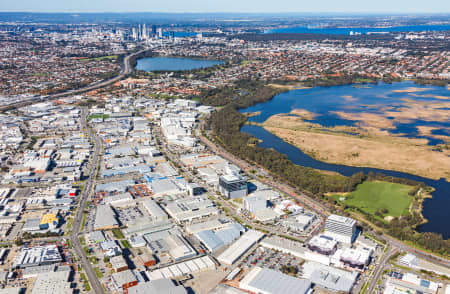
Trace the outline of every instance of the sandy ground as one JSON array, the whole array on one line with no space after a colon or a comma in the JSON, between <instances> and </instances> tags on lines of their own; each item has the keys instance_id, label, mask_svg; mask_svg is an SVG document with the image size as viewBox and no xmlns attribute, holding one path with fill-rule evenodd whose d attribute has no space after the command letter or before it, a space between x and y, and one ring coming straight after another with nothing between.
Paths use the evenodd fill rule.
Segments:
<instances>
[{"instance_id":1,"label":"sandy ground","mask_svg":"<svg viewBox=\"0 0 450 294\"><path fill-rule=\"evenodd\" d=\"M288 85L274 84L269 84L269 86L270 86L277 89L289 90L306 89L310 89L310 87L305 87L301 83L297 84Z\"/></svg>"},{"instance_id":2,"label":"sandy ground","mask_svg":"<svg viewBox=\"0 0 450 294\"><path fill-rule=\"evenodd\" d=\"M298 147L315 158L319 160L331 163L372 167L400 171L435 179L444 178L450 181L450 151L446 149L442 152L432 151L432 146L426 145L427 141L420 139L411 139L367 132L358 136L342 134L345 128L326 129L321 126L303 122L300 118L275 115L268 119L263 125L268 130L288 142Z\"/></svg>"},{"instance_id":3,"label":"sandy ground","mask_svg":"<svg viewBox=\"0 0 450 294\"><path fill-rule=\"evenodd\" d=\"M291 114L296 115L301 118L307 120L312 120L315 116L316 118L316 114L307 110L303 109L295 109L291 111Z\"/></svg>"},{"instance_id":4,"label":"sandy ground","mask_svg":"<svg viewBox=\"0 0 450 294\"><path fill-rule=\"evenodd\" d=\"M428 88L411 87L408 88L399 90L394 90L391 92L400 93L408 93L419 92L423 92L429 90Z\"/></svg>"},{"instance_id":5,"label":"sandy ground","mask_svg":"<svg viewBox=\"0 0 450 294\"><path fill-rule=\"evenodd\" d=\"M437 95L427 94L421 94L409 93L411 96L416 97L427 98L431 98L443 100L450 100L450 97L448 96Z\"/></svg>"}]
</instances>

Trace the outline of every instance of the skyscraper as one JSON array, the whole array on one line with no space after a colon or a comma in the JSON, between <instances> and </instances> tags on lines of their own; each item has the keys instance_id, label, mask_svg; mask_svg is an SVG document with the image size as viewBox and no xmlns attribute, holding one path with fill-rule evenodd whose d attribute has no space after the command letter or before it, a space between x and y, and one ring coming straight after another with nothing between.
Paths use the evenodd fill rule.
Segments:
<instances>
[{"instance_id":1,"label":"skyscraper","mask_svg":"<svg viewBox=\"0 0 450 294\"><path fill-rule=\"evenodd\" d=\"M143 40L147 40L148 36L147 33L146 24L143 24L142 34L141 39Z\"/></svg>"}]
</instances>

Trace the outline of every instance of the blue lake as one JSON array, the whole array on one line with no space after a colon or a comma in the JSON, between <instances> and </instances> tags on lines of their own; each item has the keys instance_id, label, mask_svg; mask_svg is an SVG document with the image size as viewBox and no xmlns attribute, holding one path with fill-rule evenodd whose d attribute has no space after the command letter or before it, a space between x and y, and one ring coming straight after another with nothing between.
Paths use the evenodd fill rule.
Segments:
<instances>
[{"instance_id":1,"label":"blue lake","mask_svg":"<svg viewBox=\"0 0 450 294\"><path fill-rule=\"evenodd\" d=\"M315 117L307 122L318 123L326 127L341 126L355 126L367 123L362 119L358 120L346 118L339 114L343 112L349 114L359 114L364 113L372 115L376 115L392 124L393 128L389 129L390 133L415 138L424 138L428 140L430 145L442 144L446 142L433 136L419 134L417 126L427 126L435 128L433 134L444 134L450 131L450 112L439 105L450 102L450 92L445 87L416 85L410 81L401 83L355 86L350 85L330 87L319 87L289 91L278 95L268 102L250 107L240 111L245 112L261 112L256 116L250 117L248 121L262 123L275 114L288 113L295 109L303 109L315 114ZM449 119L439 121L420 116L415 119L408 119L396 120L394 116L402 116L400 112L417 111L415 103L427 106L434 104L437 110L448 113Z\"/></svg>"},{"instance_id":2,"label":"blue lake","mask_svg":"<svg viewBox=\"0 0 450 294\"><path fill-rule=\"evenodd\" d=\"M291 27L275 29L267 31L266 33L300 33L323 34L348 35L352 32L364 34L371 33L381 33L388 32L392 33L401 32L411 32L434 31L445 31L450 30L450 25L416 25L414 26L398 26L382 28L367 28L363 27L343 28L320 28L298 27Z\"/></svg>"},{"instance_id":3,"label":"blue lake","mask_svg":"<svg viewBox=\"0 0 450 294\"><path fill-rule=\"evenodd\" d=\"M295 90L277 95L272 100L241 110L241 112L261 112L256 116L250 117L248 121L263 122L273 115L283 113L288 113L294 109L305 109L316 114L312 122L326 126L347 125L358 125L356 121L341 118L334 111L382 113L381 109L387 108L392 109L405 107L405 100L426 101L437 103L450 100L445 100L441 98L449 95L449 91L443 87L413 85L412 81L390 84L366 85L362 87L347 86L325 87L320 87L308 89ZM262 141L259 145L266 148L272 148L285 155L296 164L317 169L336 172L346 176L350 176L361 171L365 173L372 172L380 172L386 175L402 178L406 178L422 182L435 188L432 199L425 199L423 207L423 215L430 221L422 226L418 230L440 233L446 238L450 238L450 216L447 211L450 206L450 182L443 179L439 180L434 180L400 172L379 169L330 164L316 160L303 152L298 148L284 141L261 127L253 125L244 125L241 130L254 136ZM447 135L450 129L450 110L448 119L441 122L437 121L411 120L406 123L394 123L395 129L390 129L391 133L399 133L408 137L427 138L430 145L441 143L441 140L427 136L417 134L417 125L433 126L437 128L432 134ZM423 89L413 93L409 92L412 87ZM417 97L418 93L428 95L425 97ZM352 99L344 99L343 96L352 97ZM437 99L432 96L442 97Z\"/></svg>"},{"instance_id":4,"label":"blue lake","mask_svg":"<svg viewBox=\"0 0 450 294\"><path fill-rule=\"evenodd\" d=\"M195 59L188 58L168 57L152 57L150 58L146 58L138 59L137 62L136 69L144 71L180 71L198 69L210 67L215 65L219 65L225 62L217 60Z\"/></svg>"}]
</instances>

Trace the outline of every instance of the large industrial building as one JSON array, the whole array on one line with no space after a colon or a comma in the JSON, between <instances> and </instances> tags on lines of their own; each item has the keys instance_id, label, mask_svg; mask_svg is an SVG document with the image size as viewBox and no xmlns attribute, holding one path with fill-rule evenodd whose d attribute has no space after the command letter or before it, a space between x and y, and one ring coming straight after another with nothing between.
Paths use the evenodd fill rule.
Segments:
<instances>
[{"instance_id":1,"label":"large industrial building","mask_svg":"<svg viewBox=\"0 0 450 294\"><path fill-rule=\"evenodd\" d=\"M206 197L198 196L200 197L193 197L193 196L176 200L168 203L164 208L169 215L173 218L179 223L190 222L194 220L199 220L205 217L213 215L218 215L219 211L214 202Z\"/></svg>"},{"instance_id":2,"label":"large industrial building","mask_svg":"<svg viewBox=\"0 0 450 294\"><path fill-rule=\"evenodd\" d=\"M218 261L225 264L230 265L234 264L238 259L261 239L265 235L258 231L253 230L249 230L243 235L220 255L217 257Z\"/></svg>"},{"instance_id":3,"label":"large industrial building","mask_svg":"<svg viewBox=\"0 0 450 294\"><path fill-rule=\"evenodd\" d=\"M94 226L94 230L104 230L117 228L119 227L119 223L117 220L116 215L113 209L108 205L98 205L96 211L94 223L93 228Z\"/></svg>"},{"instance_id":4,"label":"large industrial building","mask_svg":"<svg viewBox=\"0 0 450 294\"><path fill-rule=\"evenodd\" d=\"M176 286L172 280L168 279L157 279L159 280L154 280L147 282L142 282L135 286L128 289L127 292L129 294L187 294L187 291L182 285Z\"/></svg>"},{"instance_id":5,"label":"large industrial building","mask_svg":"<svg viewBox=\"0 0 450 294\"><path fill-rule=\"evenodd\" d=\"M46 265L61 262L62 258L57 246L55 245L45 245L47 246L24 247L16 257L12 268L24 268L33 266Z\"/></svg>"},{"instance_id":6,"label":"large industrial building","mask_svg":"<svg viewBox=\"0 0 450 294\"><path fill-rule=\"evenodd\" d=\"M213 253L217 251L223 247L232 243L233 241L241 236L241 234L245 232L245 228L240 224L235 222L230 222L232 223L228 223L228 226L217 230L204 230L196 233L195 236L209 251Z\"/></svg>"},{"instance_id":7,"label":"large industrial building","mask_svg":"<svg viewBox=\"0 0 450 294\"><path fill-rule=\"evenodd\" d=\"M143 207L145 208L147 212L150 216L152 221L164 221L168 219L168 216L162 208L152 199L147 199L142 202Z\"/></svg>"},{"instance_id":8,"label":"large industrial building","mask_svg":"<svg viewBox=\"0 0 450 294\"><path fill-rule=\"evenodd\" d=\"M325 225L325 234L332 237L336 240L340 242L351 244L355 239L357 234L356 227L356 220L346 217L333 214L326 219Z\"/></svg>"},{"instance_id":9,"label":"large industrial building","mask_svg":"<svg viewBox=\"0 0 450 294\"><path fill-rule=\"evenodd\" d=\"M34 283L32 291L31 289L31 294L60 294L73 293L74 288L71 288L71 283L69 282L70 270L62 270L64 271L59 271L44 273L38 275L36 280Z\"/></svg>"},{"instance_id":10,"label":"large industrial building","mask_svg":"<svg viewBox=\"0 0 450 294\"><path fill-rule=\"evenodd\" d=\"M350 293L357 280L359 273L354 271L351 272L340 269L334 268L320 263L308 261L304 263L303 268L303 278L309 279L313 284L319 287L332 291L339 292L343 292Z\"/></svg>"},{"instance_id":11,"label":"large industrial building","mask_svg":"<svg viewBox=\"0 0 450 294\"><path fill-rule=\"evenodd\" d=\"M308 294L311 288L311 282L305 279L301 279L290 276L274 270L259 267L255 267L239 282L239 287L252 293L271 294Z\"/></svg>"},{"instance_id":12,"label":"large industrial building","mask_svg":"<svg viewBox=\"0 0 450 294\"><path fill-rule=\"evenodd\" d=\"M182 276L186 276L203 271L216 269L216 265L209 256L206 256L201 257L182 262L165 267L157 269L147 273L148 277L153 281L161 279L172 279L177 278Z\"/></svg>"}]
</instances>

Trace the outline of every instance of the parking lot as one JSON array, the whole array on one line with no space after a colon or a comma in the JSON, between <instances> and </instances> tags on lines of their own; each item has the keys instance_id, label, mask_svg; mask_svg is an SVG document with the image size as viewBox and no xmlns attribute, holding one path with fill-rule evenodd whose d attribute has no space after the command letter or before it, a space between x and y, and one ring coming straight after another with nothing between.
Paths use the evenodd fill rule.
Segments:
<instances>
[{"instance_id":1,"label":"parking lot","mask_svg":"<svg viewBox=\"0 0 450 294\"><path fill-rule=\"evenodd\" d=\"M298 257L271 249L267 249L262 247L259 247L254 251L243 260L242 265L247 268L250 268L256 266L267 268L279 271L284 273L288 273L289 268L291 271L289 272L297 277L301 277L302 267L304 260Z\"/></svg>"}]
</instances>

